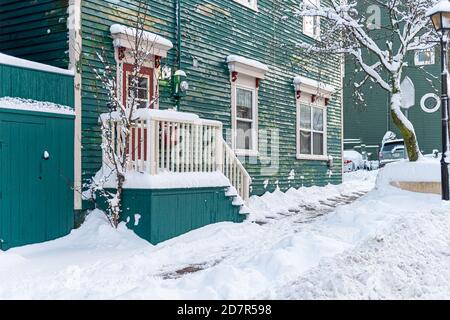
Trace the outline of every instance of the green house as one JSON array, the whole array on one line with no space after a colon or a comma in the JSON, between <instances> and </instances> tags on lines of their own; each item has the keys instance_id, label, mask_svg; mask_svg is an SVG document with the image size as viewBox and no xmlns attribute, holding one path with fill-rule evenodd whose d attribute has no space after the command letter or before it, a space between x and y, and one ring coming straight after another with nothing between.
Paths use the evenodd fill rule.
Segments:
<instances>
[{"instance_id":1,"label":"green house","mask_svg":"<svg viewBox=\"0 0 450 320\"><path fill-rule=\"evenodd\" d=\"M390 95L377 84L370 81L365 82L357 91L355 83L359 84L365 75L356 64L352 57L347 57L345 65L344 82L344 127L345 149L355 149L359 151L365 151L372 154L371 159L378 160L378 152L381 146L383 137L387 131L393 131L400 139L401 136L391 118L389 105ZM403 109L404 113L414 126L418 140L419 146L425 155L441 149L441 115L439 98L440 92L440 81L441 65L439 47L435 48L411 52L408 58L408 64L404 71L403 84L407 89L406 96L412 99L412 106L408 109ZM372 27L370 32L382 48L387 40L393 41L394 49L396 44L389 30L390 22L386 20L388 15L383 13L381 9L377 9L376 2L371 0L359 1L357 9L361 16L369 17L366 22L367 24L374 23L373 18L380 14L379 27ZM369 53L364 52L365 58L370 58Z\"/></svg>"},{"instance_id":2,"label":"green house","mask_svg":"<svg viewBox=\"0 0 450 320\"><path fill-rule=\"evenodd\" d=\"M310 43L320 40L320 20L295 17L293 13L299 1L251 0L147 0L148 8L145 15L145 40L151 43L150 55L141 72L142 109L133 132L135 150L130 156L129 171L136 174L125 190L126 211L122 217L138 234L155 243L207 224L222 221L244 221L247 212L243 203L252 195L261 195L279 188L284 191L293 187L342 183L342 77L339 57L324 57L318 59L304 55L297 48L298 43ZM99 58L100 53L116 74L119 97L126 102L128 95L127 75L133 63L130 53L140 1L94 0L7 0L0 3L0 52L5 54L74 71L74 108L75 112L74 155L74 189L79 190L108 164L101 147L102 137L101 115L107 111L107 92L97 83L95 71L104 68ZM92 203L74 192L74 208L78 213L90 208ZM156 98L151 111L145 107ZM184 86L173 85L180 79Z\"/></svg>"}]
</instances>

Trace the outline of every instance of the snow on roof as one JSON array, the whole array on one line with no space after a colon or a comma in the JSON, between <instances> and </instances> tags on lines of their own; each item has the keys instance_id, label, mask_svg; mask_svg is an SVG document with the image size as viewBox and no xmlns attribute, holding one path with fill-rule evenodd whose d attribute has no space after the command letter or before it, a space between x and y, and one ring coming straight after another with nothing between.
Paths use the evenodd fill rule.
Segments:
<instances>
[{"instance_id":1,"label":"snow on roof","mask_svg":"<svg viewBox=\"0 0 450 320\"><path fill-rule=\"evenodd\" d=\"M15 66L25 68L42 71L61 74L74 76L74 71L55 67L48 65L27 60L0 53L0 64Z\"/></svg>"},{"instance_id":2,"label":"snow on roof","mask_svg":"<svg viewBox=\"0 0 450 320\"><path fill-rule=\"evenodd\" d=\"M128 36L135 37L142 32L141 30L137 30L136 28L126 26L118 24L114 24L110 27L110 31L112 35L116 35L123 34ZM161 45L169 48L170 50L173 46L173 45L171 41L165 38L153 33L147 31L143 31L143 39L146 41Z\"/></svg>"},{"instance_id":3,"label":"snow on roof","mask_svg":"<svg viewBox=\"0 0 450 320\"><path fill-rule=\"evenodd\" d=\"M38 101L29 99L16 98L8 97L2 97L0 100L0 108L6 109L25 110L27 111L44 112L61 114L72 115L76 115L73 109L69 107L49 102Z\"/></svg>"},{"instance_id":4,"label":"snow on roof","mask_svg":"<svg viewBox=\"0 0 450 320\"><path fill-rule=\"evenodd\" d=\"M262 70L267 71L269 70L268 66L258 61L240 56L236 55L228 55L226 59L227 63L237 62L254 68Z\"/></svg>"},{"instance_id":5,"label":"snow on roof","mask_svg":"<svg viewBox=\"0 0 450 320\"><path fill-rule=\"evenodd\" d=\"M450 1L446 0L442 0L434 6L429 9L426 13L426 17L431 16L438 12L450 12Z\"/></svg>"}]
</instances>

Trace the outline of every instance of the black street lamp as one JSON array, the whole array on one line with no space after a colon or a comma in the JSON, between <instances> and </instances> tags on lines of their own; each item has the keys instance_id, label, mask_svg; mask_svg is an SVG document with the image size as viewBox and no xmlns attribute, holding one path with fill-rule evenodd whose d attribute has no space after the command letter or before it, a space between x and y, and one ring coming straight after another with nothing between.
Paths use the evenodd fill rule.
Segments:
<instances>
[{"instance_id":1,"label":"black street lamp","mask_svg":"<svg viewBox=\"0 0 450 320\"><path fill-rule=\"evenodd\" d=\"M436 32L440 35L441 51L441 68L442 72L441 77L441 102L442 124L442 144L441 173L442 197L443 200L450 200L449 183L449 163L447 163L447 156L450 156L449 125L449 107L448 84L448 65L447 61L448 57L447 51L448 47L448 37L450 29L450 1L446 0L442 0L427 12L427 16L430 17Z\"/></svg>"}]
</instances>

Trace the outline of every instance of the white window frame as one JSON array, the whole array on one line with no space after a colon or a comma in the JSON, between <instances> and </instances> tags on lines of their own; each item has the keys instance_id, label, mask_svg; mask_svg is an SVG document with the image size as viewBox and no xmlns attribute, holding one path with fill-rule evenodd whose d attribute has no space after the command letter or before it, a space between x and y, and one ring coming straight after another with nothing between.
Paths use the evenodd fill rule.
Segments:
<instances>
[{"instance_id":1,"label":"white window frame","mask_svg":"<svg viewBox=\"0 0 450 320\"><path fill-rule=\"evenodd\" d=\"M257 0L233 0L233 1L238 3L254 11L258 12Z\"/></svg>"},{"instance_id":2,"label":"white window frame","mask_svg":"<svg viewBox=\"0 0 450 320\"><path fill-rule=\"evenodd\" d=\"M321 21L320 17L316 16L304 16L303 19L303 34L308 36L316 40L320 40L321 36ZM311 5L315 6L320 7L320 0L303 0L311 3ZM308 22L312 22L312 31L307 28Z\"/></svg>"},{"instance_id":3,"label":"white window frame","mask_svg":"<svg viewBox=\"0 0 450 320\"><path fill-rule=\"evenodd\" d=\"M327 122L327 106L326 106L323 98L318 98L314 103L308 102L304 100L299 99L297 102L296 133L297 141L296 156L298 160L313 160L324 161L328 160L328 156L327 151L328 147ZM307 131L307 130L300 128L300 111L302 105L311 107L311 127L309 131L311 132L311 154L300 154L300 130ZM313 107L316 108L322 109L323 113L323 131L318 131L313 129ZM323 133L323 155L314 155L313 152L314 148L313 141L313 132L319 133ZM311 95L307 95L308 100L312 98Z\"/></svg>"},{"instance_id":4,"label":"white window frame","mask_svg":"<svg viewBox=\"0 0 450 320\"><path fill-rule=\"evenodd\" d=\"M430 48L432 49L427 49L415 50L414 55L414 61L416 66L423 66L430 65L434 65L436 61L436 57L434 48ZM431 61L430 63L426 63L419 61L419 54L427 51L432 53Z\"/></svg>"},{"instance_id":5,"label":"white window frame","mask_svg":"<svg viewBox=\"0 0 450 320\"><path fill-rule=\"evenodd\" d=\"M151 86L150 88L152 82L149 75L140 73L139 72L138 77L142 78L146 78L148 82L146 83L148 84L147 91L147 99L145 100L138 98L140 97L135 97L135 101L137 102L144 101L148 102L146 108L148 108L152 98L150 95L152 90L151 91ZM129 92L130 86L128 82L129 80L129 76L132 76L133 74L132 72L128 71L126 73L126 79L127 83L125 84L126 86L126 98L128 102L129 95L130 93ZM128 107L128 103L127 102L126 107Z\"/></svg>"},{"instance_id":6,"label":"white window frame","mask_svg":"<svg viewBox=\"0 0 450 320\"><path fill-rule=\"evenodd\" d=\"M232 114L232 138L232 148L237 156L258 156L259 152L258 151L258 88L256 88L256 78L254 78L255 86L252 87L240 84L239 85L239 80L233 85ZM238 133L237 126L237 122L240 121L251 122L247 119L239 118L237 116L237 89L247 90L252 92L253 101L252 102L252 121L251 119L252 127L251 133L252 143L252 149L237 149L237 137Z\"/></svg>"}]
</instances>

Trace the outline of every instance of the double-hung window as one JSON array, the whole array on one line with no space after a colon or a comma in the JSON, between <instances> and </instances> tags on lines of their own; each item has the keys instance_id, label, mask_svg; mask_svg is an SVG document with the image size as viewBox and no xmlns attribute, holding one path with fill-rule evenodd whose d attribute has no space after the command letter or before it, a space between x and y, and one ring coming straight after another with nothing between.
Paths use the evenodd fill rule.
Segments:
<instances>
[{"instance_id":1,"label":"double-hung window","mask_svg":"<svg viewBox=\"0 0 450 320\"><path fill-rule=\"evenodd\" d=\"M231 90L231 130L232 134L231 141L231 146L238 156L258 157L258 97L261 80L263 80L267 71L269 70L268 66L258 61L235 55L231 55L226 58L230 72Z\"/></svg>"},{"instance_id":2,"label":"double-hung window","mask_svg":"<svg viewBox=\"0 0 450 320\"><path fill-rule=\"evenodd\" d=\"M236 108L235 112L236 116L236 149L243 151L256 151L256 132L255 128L256 120L256 98L255 100L256 90L253 88L245 88L237 85L236 92Z\"/></svg>"},{"instance_id":3,"label":"double-hung window","mask_svg":"<svg viewBox=\"0 0 450 320\"><path fill-rule=\"evenodd\" d=\"M303 33L306 35L318 40L320 39L321 31L320 17L316 16L304 16L303 19ZM312 9L316 9L320 7L320 0L304 0L305 2L306 7Z\"/></svg>"},{"instance_id":4,"label":"double-hung window","mask_svg":"<svg viewBox=\"0 0 450 320\"><path fill-rule=\"evenodd\" d=\"M297 157L306 159L311 158L320 158L326 156L326 111L324 107L313 104L300 103L298 110L298 114L297 118L298 124L298 145L297 147L298 153Z\"/></svg>"},{"instance_id":5,"label":"double-hung window","mask_svg":"<svg viewBox=\"0 0 450 320\"><path fill-rule=\"evenodd\" d=\"M128 99L132 99L134 97L135 104L137 105L137 108L148 108L150 101L150 75L142 75L142 74L134 78L132 74L127 74L127 81L128 91L127 95Z\"/></svg>"}]
</instances>

